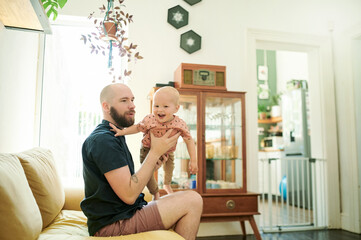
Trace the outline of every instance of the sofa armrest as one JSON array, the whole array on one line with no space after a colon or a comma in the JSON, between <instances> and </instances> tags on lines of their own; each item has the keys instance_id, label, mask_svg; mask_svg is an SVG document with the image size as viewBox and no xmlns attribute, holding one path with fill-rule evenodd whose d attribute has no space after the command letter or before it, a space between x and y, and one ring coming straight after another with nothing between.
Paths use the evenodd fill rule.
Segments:
<instances>
[{"instance_id":1,"label":"sofa armrest","mask_svg":"<svg viewBox=\"0 0 361 240\"><path fill-rule=\"evenodd\" d=\"M65 202L63 208L65 210L77 210L81 211L80 204L80 203L84 198L84 189L81 187L77 188L66 188L64 189L65 195Z\"/></svg>"},{"instance_id":2,"label":"sofa armrest","mask_svg":"<svg viewBox=\"0 0 361 240\"><path fill-rule=\"evenodd\" d=\"M84 190L82 187L76 188L70 188L70 187L64 189L65 195L65 202L63 208L65 210L77 210L81 211L80 204L80 203L84 198ZM143 192L145 195L145 197L144 197L147 202L149 202L152 200L152 196L149 192L147 188L145 188Z\"/></svg>"}]
</instances>

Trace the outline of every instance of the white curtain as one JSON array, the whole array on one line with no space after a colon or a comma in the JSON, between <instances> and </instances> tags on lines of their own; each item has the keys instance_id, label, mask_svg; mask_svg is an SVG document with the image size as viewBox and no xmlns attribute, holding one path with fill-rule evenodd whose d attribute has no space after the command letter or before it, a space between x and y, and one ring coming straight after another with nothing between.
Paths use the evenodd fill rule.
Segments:
<instances>
[{"instance_id":1,"label":"white curtain","mask_svg":"<svg viewBox=\"0 0 361 240\"><path fill-rule=\"evenodd\" d=\"M50 149L53 152L56 163L65 186L82 184L82 168L81 147L84 140L102 119L99 97L100 92L105 85L111 83L111 78L108 72L108 56L91 54L89 49L81 40L81 34L88 34L92 29L93 25L87 26L76 20L67 21L60 25L57 19L58 25L52 25L52 35L48 35L46 39L43 90L41 121L40 146Z\"/></svg>"}]
</instances>

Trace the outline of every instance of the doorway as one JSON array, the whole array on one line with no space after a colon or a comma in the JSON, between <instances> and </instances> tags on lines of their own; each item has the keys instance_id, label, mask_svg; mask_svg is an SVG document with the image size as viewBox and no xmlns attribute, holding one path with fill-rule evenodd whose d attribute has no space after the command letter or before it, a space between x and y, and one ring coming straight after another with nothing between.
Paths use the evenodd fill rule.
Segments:
<instances>
[{"instance_id":1,"label":"doorway","mask_svg":"<svg viewBox=\"0 0 361 240\"><path fill-rule=\"evenodd\" d=\"M267 196L262 194L260 201L260 215L259 224L264 231L295 231L304 229L325 228L330 222L330 215L336 218L339 213L339 192L329 190L327 186L332 184L332 189L338 189L338 181L329 177L330 172L338 171L337 160L337 150L333 147L336 140L336 118L334 100L332 66L332 53L329 39L282 33L257 30L248 30L248 37L249 51L250 77L255 81L252 98L258 100L260 94L267 91L264 86L259 89L259 75L262 71L257 63L257 50L267 53L274 52L274 56L285 52L302 55L306 59L307 73L307 79L293 79L297 80L306 80L309 104L308 113L306 117L309 123L308 132L312 140L310 144L311 154L303 156L294 156L292 161L286 161L285 154L280 153L263 156L263 163L258 162L258 186L259 192L268 192ZM270 122L276 135L279 128L280 122ZM296 178L291 182L290 175L290 166L301 169L297 171L291 170ZM266 139L278 145L283 144L276 138ZM261 142L262 136L257 135L258 144L265 146L265 141ZM306 194L298 194L299 190L305 190L305 186L309 186ZM282 91L273 90L273 95L271 89L268 93L269 97ZM289 180L284 181L284 176L287 171ZM297 81L293 83L302 85L302 81ZM263 133L262 128L257 128L259 133ZM336 203L327 199L336 199ZM262 211L262 204L266 206ZM271 70L264 68L265 72ZM303 163L290 163L303 161ZM288 217L291 212L292 218ZM301 65L295 63L296 67ZM262 203L263 199L268 201ZM268 94L264 93L262 97Z\"/></svg>"},{"instance_id":2,"label":"doorway","mask_svg":"<svg viewBox=\"0 0 361 240\"><path fill-rule=\"evenodd\" d=\"M256 49L257 58L258 88L258 128L259 144L258 149L260 206L261 215L260 225L264 231L280 231L304 228L314 228L316 199L321 194L315 194L313 190L320 187L324 188L324 180L317 185L311 180L315 178L316 161L324 167L323 159L312 159L310 128L310 116L309 112L310 106L308 95L309 91L308 86L308 53L302 52ZM323 206L322 213L326 212Z\"/></svg>"}]
</instances>

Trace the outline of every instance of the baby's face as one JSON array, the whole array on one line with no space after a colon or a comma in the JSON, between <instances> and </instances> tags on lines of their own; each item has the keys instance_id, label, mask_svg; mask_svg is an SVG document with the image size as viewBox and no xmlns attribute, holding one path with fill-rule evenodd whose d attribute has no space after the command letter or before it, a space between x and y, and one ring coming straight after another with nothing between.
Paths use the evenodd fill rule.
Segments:
<instances>
[{"instance_id":1,"label":"baby's face","mask_svg":"<svg viewBox=\"0 0 361 240\"><path fill-rule=\"evenodd\" d=\"M173 120L174 114L178 111L179 107L179 105L175 103L174 97L173 95L166 93L164 93L160 92L155 95L153 101L153 113L155 116L158 122L165 123L170 121Z\"/></svg>"}]
</instances>

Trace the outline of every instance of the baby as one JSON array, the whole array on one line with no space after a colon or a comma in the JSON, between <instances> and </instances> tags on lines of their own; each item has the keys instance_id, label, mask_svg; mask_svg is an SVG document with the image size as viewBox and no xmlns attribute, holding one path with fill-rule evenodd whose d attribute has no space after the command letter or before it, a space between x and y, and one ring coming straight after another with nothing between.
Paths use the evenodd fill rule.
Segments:
<instances>
[{"instance_id":1,"label":"baby","mask_svg":"<svg viewBox=\"0 0 361 240\"><path fill-rule=\"evenodd\" d=\"M190 159L189 170L191 174L197 173L198 167L196 157L196 152L194 140L192 138L185 122L180 118L174 114L179 110L179 93L175 88L167 86L159 89L155 92L153 99L152 114L147 115L142 121L135 125L123 129L119 129L114 125L110 123L112 131L116 132L115 136L119 136L133 134L140 132L143 132L142 146L140 152L140 162L142 163L149 152L151 143L150 134L151 130L155 137L161 137L170 129L174 129L170 136L172 136L179 132L180 132L183 139L186 144ZM173 146L166 154L161 157L166 160L163 165L164 173L164 188L168 194L172 192L171 183L174 167L174 152L177 146ZM160 198L158 185L153 174L147 185L150 192L155 200Z\"/></svg>"}]
</instances>

